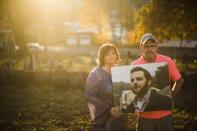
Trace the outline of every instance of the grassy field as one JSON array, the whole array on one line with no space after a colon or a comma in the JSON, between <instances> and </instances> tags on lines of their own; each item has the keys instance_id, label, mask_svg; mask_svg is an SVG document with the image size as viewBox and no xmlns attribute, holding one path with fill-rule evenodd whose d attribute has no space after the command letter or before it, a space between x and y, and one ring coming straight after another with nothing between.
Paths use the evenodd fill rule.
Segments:
<instances>
[{"instance_id":1,"label":"grassy field","mask_svg":"<svg viewBox=\"0 0 197 131\"><path fill-rule=\"evenodd\" d=\"M22 87L10 86L1 86L0 95L0 131L89 131L91 123L89 113L84 97L84 86L72 89L72 87L64 87L50 86L50 84L45 86L35 86L31 85ZM96 61L95 57L85 56L77 56L75 57L56 55L56 57L52 57L48 64L41 65L39 71L52 70L61 70L71 72L78 72L82 71L86 72L90 72L93 67L96 66ZM197 106L191 103L189 107L187 101L185 106L183 103L178 103L184 108L180 108L177 105L173 111L173 120L175 131L195 131L197 126L197 111L191 112L185 110L187 107L190 108ZM192 72L197 72L197 67L196 63L187 64L183 64L181 61L177 61L176 64L180 71L186 74ZM130 131L135 130L136 119L136 115L129 114L130 126ZM135 58L129 58L126 56L122 56L120 65L127 65L131 63ZM14 70L23 70L24 61L22 60L17 63ZM4 63L1 60L0 63ZM62 63L59 66L58 63Z\"/></svg>"},{"instance_id":2,"label":"grassy field","mask_svg":"<svg viewBox=\"0 0 197 131\"><path fill-rule=\"evenodd\" d=\"M0 95L1 105L0 113L1 117L0 126L0 130L25 130L23 131L30 130L35 130L52 131L56 130L60 131L71 130L88 130L90 123L88 110L84 100L84 95L83 91L79 90L68 90L65 88L61 88L46 86L38 87L30 86L28 87L1 87L1 91Z\"/></svg>"},{"instance_id":3,"label":"grassy field","mask_svg":"<svg viewBox=\"0 0 197 131\"><path fill-rule=\"evenodd\" d=\"M71 89L66 89L66 87L41 86L37 87L38 86L15 87L9 86L11 87L1 87L0 98L0 117L1 115L0 124L0 131L88 131L91 125L90 118L87 106L85 102L84 95L84 90L82 89L77 90ZM180 131L191 130L191 131L195 129L197 122L197 114L193 112L194 113L189 113L182 110L174 109L173 121L175 126L175 131ZM130 130L135 130L136 117L135 115L129 115L130 121Z\"/></svg>"}]
</instances>

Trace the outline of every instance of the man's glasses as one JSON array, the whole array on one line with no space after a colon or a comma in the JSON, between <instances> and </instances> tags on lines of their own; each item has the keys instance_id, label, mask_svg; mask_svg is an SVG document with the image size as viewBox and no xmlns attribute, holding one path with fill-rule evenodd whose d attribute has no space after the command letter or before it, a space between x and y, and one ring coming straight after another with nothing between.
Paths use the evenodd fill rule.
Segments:
<instances>
[{"instance_id":1,"label":"man's glasses","mask_svg":"<svg viewBox=\"0 0 197 131\"><path fill-rule=\"evenodd\" d=\"M145 45L142 47L147 49L148 48L154 48L158 45L153 44L155 45Z\"/></svg>"}]
</instances>

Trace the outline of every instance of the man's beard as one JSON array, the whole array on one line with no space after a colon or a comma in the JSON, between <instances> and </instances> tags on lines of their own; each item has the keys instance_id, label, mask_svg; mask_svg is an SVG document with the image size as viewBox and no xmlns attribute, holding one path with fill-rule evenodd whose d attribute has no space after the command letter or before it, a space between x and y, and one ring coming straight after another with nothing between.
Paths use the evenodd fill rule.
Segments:
<instances>
[{"instance_id":1,"label":"man's beard","mask_svg":"<svg viewBox=\"0 0 197 131\"><path fill-rule=\"evenodd\" d=\"M132 90L134 94L135 94L139 97L145 97L143 96L147 93L148 89L149 85L148 87L148 82L146 82L146 83L142 89L138 92L136 92Z\"/></svg>"}]
</instances>

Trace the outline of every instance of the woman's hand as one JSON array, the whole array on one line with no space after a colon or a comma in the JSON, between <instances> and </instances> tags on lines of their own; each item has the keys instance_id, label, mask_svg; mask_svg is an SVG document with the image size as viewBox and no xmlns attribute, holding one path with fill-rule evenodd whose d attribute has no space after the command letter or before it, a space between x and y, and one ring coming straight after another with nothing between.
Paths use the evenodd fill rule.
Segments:
<instances>
[{"instance_id":1,"label":"woman's hand","mask_svg":"<svg viewBox=\"0 0 197 131\"><path fill-rule=\"evenodd\" d=\"M120 113L119 110L114 107L113 106L110 110L111 115L115 117L120 117Z\"/></svg>"}]
</instances>

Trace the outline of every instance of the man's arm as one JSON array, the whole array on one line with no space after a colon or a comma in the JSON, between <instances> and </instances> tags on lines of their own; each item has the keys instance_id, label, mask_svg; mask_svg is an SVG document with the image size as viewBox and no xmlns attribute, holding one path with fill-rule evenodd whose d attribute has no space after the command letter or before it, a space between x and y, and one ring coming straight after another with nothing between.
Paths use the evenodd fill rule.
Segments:
<instances>
[{"instance_id":1,"label":"man's arm","mask_svg":"<svg viewBox=\"0 0 197 131\"><path fill-rule=\"evenodd\" d=\"M176 97L175 96L179 91L181 88L183 83L183 79L181 78L175 82L172 89L172 97Z\"/></svg>"}]
</instances>

